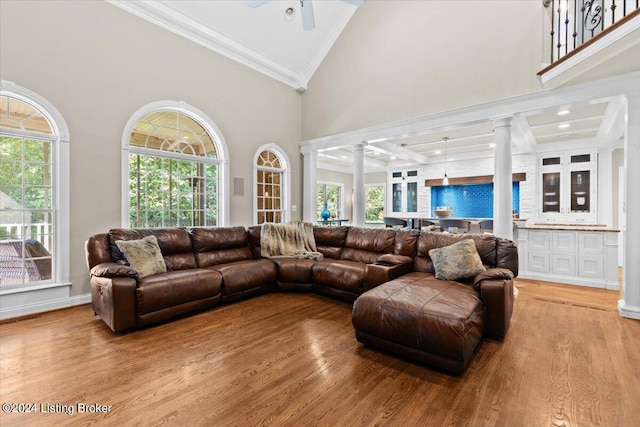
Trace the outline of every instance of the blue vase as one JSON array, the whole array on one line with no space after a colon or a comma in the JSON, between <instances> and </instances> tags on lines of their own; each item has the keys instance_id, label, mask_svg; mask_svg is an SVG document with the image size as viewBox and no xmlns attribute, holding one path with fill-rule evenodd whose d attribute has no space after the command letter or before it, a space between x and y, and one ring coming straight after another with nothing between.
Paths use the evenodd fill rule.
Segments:
<instances>
[{"instance_id":1,"label":"blue vase","mask_svg":"<svg viewBox=\"0 0 640 427\"><path fill-rule=\"evenodd\" d=\"M320 215L323 220L327 220L331 217L331 213L328 209L327 203L325 203L324 206L323 210L320 213Z\"/></svg>"}]
</instances>

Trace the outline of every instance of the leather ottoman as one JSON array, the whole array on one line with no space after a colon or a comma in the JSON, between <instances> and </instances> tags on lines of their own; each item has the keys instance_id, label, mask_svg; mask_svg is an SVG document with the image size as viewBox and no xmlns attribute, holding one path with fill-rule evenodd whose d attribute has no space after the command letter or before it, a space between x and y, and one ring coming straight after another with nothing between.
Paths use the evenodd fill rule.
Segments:
<instances>
[{"instance_id":1,"label":"leather ottoman","mask_svg":"<svg viewBox=\"0 0 640 427\"><path fill-rule=\"evenodd\" d=\"M483 304L472 287L455 282L436 279L433 274L414 272L383 284L364 293L353 303L352 322L356 330L356 338L365 345L391 352L426 365L457 374L463 373L483 335Z\"/></svg>"}]
</instances>

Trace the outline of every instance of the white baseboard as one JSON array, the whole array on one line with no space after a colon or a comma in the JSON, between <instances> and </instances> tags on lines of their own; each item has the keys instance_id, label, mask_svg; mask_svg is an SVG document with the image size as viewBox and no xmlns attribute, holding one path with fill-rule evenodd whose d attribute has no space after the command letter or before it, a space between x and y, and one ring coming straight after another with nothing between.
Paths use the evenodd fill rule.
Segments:
<instances>
[{"instance_id":1,"label":"white baseboard","mask_svg":"<svg viewBox=\"0 0 640 427\"><path fill-rule=\"evenodd\" d=\"M618 309L620 316L628 318L640 320L640 307L636 306L632 306L626 303L622 299L618 301Z\"/></svg>"},{"instance_id":2,"label":"white baseboard","mask_svg":"<svg viewBox=\"0 0 640 427\"><path fill-rule=\"evenodd\" d=\"M567 284L581 286L599 288L610 290L620 290L620 284L616 281L608 281L604 279L597 279L579 278L575 276L563 276L546 273L526 272L520 271L517 278L543 281L563 284Z\"/></svg>"},{"instance_id":3,"label":"white baseboard","mask_svg":"<svg viewBox=\"0 0 640 427\"><path fill-rule=\"evenodd\" d=\"M80 305L86 304L91 302L91 293L81 295L61 298L33 303L14 306L0 310L0 320L6 319L39 313Z\"/></svg>"}]
</instances>

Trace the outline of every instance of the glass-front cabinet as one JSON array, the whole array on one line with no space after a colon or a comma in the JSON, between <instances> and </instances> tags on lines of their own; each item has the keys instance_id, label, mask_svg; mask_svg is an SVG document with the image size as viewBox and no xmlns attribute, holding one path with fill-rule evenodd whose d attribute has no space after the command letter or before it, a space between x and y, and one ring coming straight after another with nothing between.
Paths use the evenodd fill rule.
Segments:
<instances>
[{"instance_id":1,"label":"glass-front cabinet","mask_svg":"<svg viewBox=\"0 0 640 427\"><path fill-rule=\"evenodd\" d=\"M538 208L539 218L551 222L595 222L596 218L596 156L595 152L579 152L575 153L545 154L539 156L538 161L539 190L538 195Z\"/></svg>"},{"instance_id":2,"label":"glass-front cabinet","mask_svg":"<svg viewBox=\"0 0 640 427\"><path fill-rule=\"evenodd\" d=\"M397 171L391 172L391 187L392 191L391 204L391 213L416 213L418 209L417 197L418 189L418 173L415 171Z\"/></svg>"}]
</instances>

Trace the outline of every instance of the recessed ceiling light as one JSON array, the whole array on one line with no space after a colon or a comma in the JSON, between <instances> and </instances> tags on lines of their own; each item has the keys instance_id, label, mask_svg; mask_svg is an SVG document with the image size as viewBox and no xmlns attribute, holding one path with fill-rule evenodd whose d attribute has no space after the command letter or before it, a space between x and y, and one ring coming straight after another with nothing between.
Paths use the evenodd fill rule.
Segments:
<instances>
[{"instance_id":1,"label":"recessed ceiling light","mask_svg":"<svg viewBox=\"0 0 640 427\"><path fill-rule=\"evenodd\" d=\"M437 150L433 152L435 153L434 154L438 155L443 153L442 152L441 150Z\"/></svg>"},{"instance_id":2,"label":"recessed ceiling light","mask_svg":"<svg viewBox=\"0 0 640 427\"><path fill-rule=\"evenodd\" d=\"M291 7L285 9L284 16L285 20L290 21L291 21L294 19L295 15L295 9Z\"/></svg>"},{"instance_id":3,"label":"recessed ceiling light","mask_svg":"<svg viewBox=\"0 0 640 427\"><path fill-rule=\"evenodd\" d=\"M489 146L490 147L492 148L495 147L495 143L490 143Z\"/></svg>"},{"instance_id":4,"label":"recessed ceiling light","mask_svg":"<svg viewBox=\"0 0 640 427\"><path fill-rule=\"evenodd\" d=\"M392 156L391 155L390 160L396 160L396 156Z\"/></svg>"},{"instance_id":5,"label":"recessed ceiling light","mask_svg":"<svg viewBox=\"0 0 640 427\"><path fill-rule=\"evenodd\" d=\"M570 112L570 110L566 110L565 108L565 110L561 110L557 112L557 115L561 115L560 116L569 114Z\"/></svg>"},{"instance_id":6,"label":"recessed ceiling light","mask_svg":"<svg viewBox=\"0 0 640 427\"><path fill-rule=\"evenodd\" d=\"M559 129L566 129L570 127L570 124L568 123L563 123L558 126Z\"/></svg>"},{"instance_id":7,"label":"recessed ceiling light","mask_svg":"<svg viewBox=\"0 0 640 427\"><path fill-rule=\"evenodd\" d=\"M380 154L380 152L376 151L374 153L375 156L379 156Z\"/></svg>"}]
</instances>

